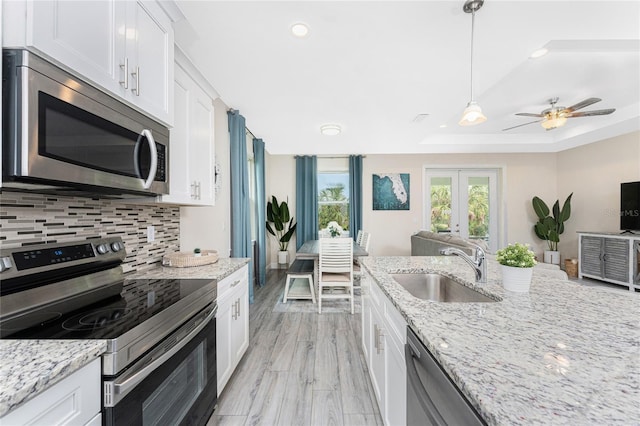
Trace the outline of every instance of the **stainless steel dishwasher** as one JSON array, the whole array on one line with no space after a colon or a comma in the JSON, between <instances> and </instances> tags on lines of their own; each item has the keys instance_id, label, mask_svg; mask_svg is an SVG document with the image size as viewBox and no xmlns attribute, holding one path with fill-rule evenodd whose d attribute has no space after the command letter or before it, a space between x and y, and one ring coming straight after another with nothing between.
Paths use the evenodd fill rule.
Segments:
<instances>
[{"instance_id":1,"label":"stainless steel dishwasher","mask_svg":"<svg viewBox=\"0 0 640 426\"><path fill-rule=\"evenodd\" d=\"M411 426L426 425L487 425L462 394L409 326L407 332L407 342L405 349L407 372L407 425Z\"/></svg>"}]
</instances>

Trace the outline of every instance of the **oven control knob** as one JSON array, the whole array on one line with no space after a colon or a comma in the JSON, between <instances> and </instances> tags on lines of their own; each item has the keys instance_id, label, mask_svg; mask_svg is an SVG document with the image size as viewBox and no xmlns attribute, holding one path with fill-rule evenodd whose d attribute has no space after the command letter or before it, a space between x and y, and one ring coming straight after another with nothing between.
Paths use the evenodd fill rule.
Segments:
<instances>
[{"instance_id":1,"label":"oven control knob","mask_svg":"<svg viewBox=\"0 0 640 426\"><path fill-rule=\"evenodd\" d=\"M11 269L13 265L10 257L4 257L0 258L0 272L4 272L6 270Z\"/></svg>"},{"instance_id":2,"label":"oven control knob","mask_svg":"<svg viewBox=\"0 0 640 426\"><path fill-rule=\"evenodd\" d=\"M106 254L109 250L108 246L105 244L101 244L97 246L96 249L99 254Z\"/></svg>"},{"instance_id":3,"label":"oven control knob","mask_svg":"<svg viewBox=\"0 0 640 426\"><path fill-rule=\"evenodd\" d=\"M111 248L113 252L117 252L124 248L122 243L120 242L115 242L111 243Z\"/></svg>"}]
</instances>

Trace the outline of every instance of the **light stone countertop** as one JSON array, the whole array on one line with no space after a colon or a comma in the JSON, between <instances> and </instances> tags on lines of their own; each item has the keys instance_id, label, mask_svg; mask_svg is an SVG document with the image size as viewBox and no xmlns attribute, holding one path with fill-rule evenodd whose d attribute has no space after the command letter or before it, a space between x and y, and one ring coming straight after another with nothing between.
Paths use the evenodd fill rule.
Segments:
<instances>
[{"instance_id":1,"label":"light stone countertop","mask_svg":"<svg viewBox=\"0 0 640 426\"><path fill-rule=\"evenodd\" d=\"M125 278L166 279L210 279L219 281L225 278L246 264L251 260L247 258L220 258L217 262L212 264L194 267L166 267L160 266L146 271L136 272L125 276Z\"/></svg>"},{"instance_id":2,"label":"light stone countertop","mask_svg":"<svg viewBox=\"0 0 640 426\"><path fill-rule=\"evenodd\" d=\"M66 377L99 356L106 351L106 340L20 340L0 339L0 417ZM203 279L222 280L249 262L248 258L224 258L213 264L198 267L180 268L159 267L138 273L128 274L124 278L175 279Z\"/></svg>"},{"instance_id":3,"label":"light stone countertop","mask_svg":"<svg viewBox=\"0 0 640 426\"><path fill-rule=\"evenodd\" d=\"M488 261L488 283L479 288L474 283L474 272L462 259L454 256L433 257L370 257L361 259L361 263L379 285L419 337L486 421L491 425L541 424L584 425L640 425L640 294L603 288L582 286L574 282L563 280L541 268L535 268L530 293L505 292L501 284L500 265L492 259ZM387 273L434 271L464 280L465 284L502 301L495 303L436 303L415 298L393 280Z\"/></svg>"},{"instance_id":4,"label":"light stone countertop","mask_svg":"<svg viewBox=\"0 0 640 426\"><path fill-rule=\"evenodd\" d=\"M102 340L69 340L65 341L57 340L9 340L1 339L0 344L0 417L76 371L101 355L106 349L106 342Z\"/></svg>"}]
</instances>

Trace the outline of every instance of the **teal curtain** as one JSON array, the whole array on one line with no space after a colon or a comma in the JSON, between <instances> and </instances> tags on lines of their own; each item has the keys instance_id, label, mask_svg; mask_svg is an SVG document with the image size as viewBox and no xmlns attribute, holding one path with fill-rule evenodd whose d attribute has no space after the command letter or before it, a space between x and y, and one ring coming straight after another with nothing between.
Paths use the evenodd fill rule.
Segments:
<instances>
[{"instance_id":1,"label":"teal curtain","mask_svg":"<svg viewBox=\"0 0 640 426\"><path fill-rule=\"evenodd\" d=\"M363 157L360 155L349 155L349 191L350 197L349 204L350 208L349 217L349 225L350 233L353 239L356 240L358 231L362 229L362 163Z\"/></svg>"},{"instance_id":2,"label":"teal curtain","mask_svg":"<svg viewBox=\"0 0 640 426\"><path fill-rule=\"evenodd\" d=\"M299 249L305 241L318 239L318 205L317 198L318 194L317 181L317 156L298 156L296 159L296 214L297 218L296 239L296 248Z\"/></svg>"},{"instance_id":3,"label":"teal curtain","mask_svg":"<svg viewBox=\"0 0 640 426\"><path fill-rule=\"evenodd\" d=\"M249 181L245 119L238 111L230 110L228 114L228 121L230 136L230 175L231 197L231 257L238 258L252 258ZM253 304L253 265L252 260L249 265L249 302Z\"/></svg>"},{"instance_id":4,"label":"teal curtain","mask_svg":"<svg viewBox=\"0 0 640 426\"><path fill-rule=\"evenodd\" d=\"M253 145L255 176L255 185L256 219L257 228L256 237L256 243L258 251L257 259L253 259L257 264L257 285L264 286L266 282L266 207L265 180L265 158L264 149L265 145L262 139L253 138Z\"/></svg>"}]
</instances>

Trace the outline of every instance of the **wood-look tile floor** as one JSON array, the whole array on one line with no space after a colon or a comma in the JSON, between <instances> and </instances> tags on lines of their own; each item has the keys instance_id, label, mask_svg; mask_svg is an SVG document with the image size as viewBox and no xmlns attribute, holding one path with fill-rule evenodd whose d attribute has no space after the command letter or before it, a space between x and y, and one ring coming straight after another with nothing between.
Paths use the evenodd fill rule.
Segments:
<instances>
[{"instance_id":1,"label":"wood-look tile floor","mask_svg":"<svg viewBox=\"0 0 640 426\"><path fill-rule=\"evenodd\" d=\"M271 312L283 290L286 270L268 270L267 284L254 292L254 303L250 307L250 343L248 349L219 398L218 406L206 426L223 425L318 425L383 425L361 347L361 314L351 315L346 309L344 313L289 313Z\"/></svg>"}]
</instances>

